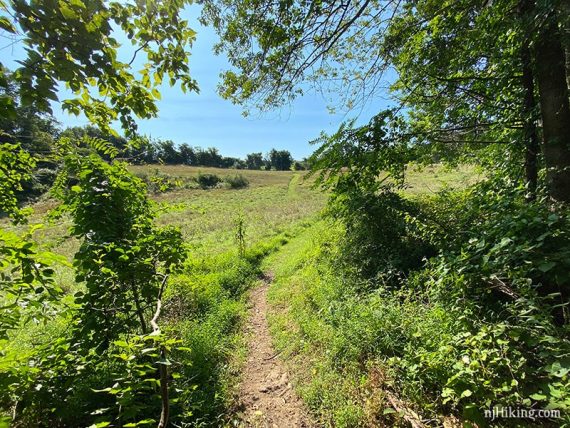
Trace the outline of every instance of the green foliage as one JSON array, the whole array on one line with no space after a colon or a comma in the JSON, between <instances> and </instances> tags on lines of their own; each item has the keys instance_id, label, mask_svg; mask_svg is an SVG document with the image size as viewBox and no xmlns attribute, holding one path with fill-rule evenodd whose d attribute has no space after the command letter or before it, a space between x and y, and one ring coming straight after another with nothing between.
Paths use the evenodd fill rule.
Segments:
<instances>
[{"instance_id":1,"label":"green foliage","mask_svg":"<svg viewBox=\"0 0 570 428\"><path fill-rule=\"evenodd\" d=\"M195 32L189 28L186 20L180 19L180 11L186 5L185 1L174 0L158 3L108 3L87 4L80 1L54 3L49 1L34 2L14 1L8 10L14 19L13 26L15 30L26 34L25 40L27 56L14 76L20 87L21 100L24 105L33 104L40 111L50 111L48 100L57 101L56 89L59 82L66 83L76 97L63 101L63 109L75 114L84 113L90 120L106 132L115 133L108 127L111 121L120 120L122 127L132 133L136 130L135 117L148 118L157 115L156 100L161 97L157 89L166 75L171 85L179 82L183 91L197 89L196 83L188 76L188 49L195 37ZM146 61L138 79L131 71L130 67L136 56L125 61L120 61L118 53L119 45L114 35L116 31L123 32L133 44L137 53L146 55ZM66 50L66 55L61 55L62 45Z\"/></svg>"},{"instance_id":2,"label":"green foliage","mask_svg":"<svg viewBox=\"0 0 570 428\"><path fill-rule=\"evenodd\" d=\"M385 110L374 117L367 125L356 127L354 120L347 123L343 123L335 133L331 135L322 134L320 138L311 143L320 145L310 158L312 173L317 175L317 183L340 194L352 192L375 192L384 186L403 183L406 165L414 159L413 150L409 148L407 141L400 137L405 125L401 120L392 110Z\"/></svg>"},{"instance_id":3,"label":"green foliage","mask_svg":"<svg viewBox=\"0 0 570 428\"><path fill-rule=\"evenodd\" d=\"M388 190L384 190L379 193L362 193L355 191L349 191L332 196L328 210L329 215L345 224L343 238L339 243L338 260L347 272L351 272L361 279L373 280L386 285L400 287L402 279L412 270L419 268L425 258L434 254L434 248L418 234L413 226L407 220L411 215L415 218L421 216L420 209L417 205Z\"/></svg>"},{"instance_id":4,"label":"green foliage","mask_svg":"<svg viewBox=\"0 0 570 428\"><path fill-rule=\"evenodd\" d=\"M245 161L246 163L246 167L249 169L255 170L259 170L264 166L264 162L262 152L257 152L259 153L254 153L248 154Z\"/></svg>"},{"instance_id":5,"label":"green foliage","mask_svg":"<svg viewBox=\"0 0 570 428\"><path fill-rule=\"evenodd\" d=\"M0 98L4 100L9 100L11 112L0 115L0 142L4 143L19 144L28 152L43 160L49 156L54 139L59 130L58 124L53 116L40 111L33 106L23 104L18 94L18 86L15 81L13 73L0 65L0 74L5 81L0 84Z\"/></svg>"},{"instance_id":6,"label":"green foliage","mask_svg":"<svg viewBox=\"0 0 570 428\"><path fill-rule=\"evenodd\" d=\"M168 192L182 187L187 184L182 178L172 176L157 169L155 169L149 173L143 172L134 174L145 183L149 192L154 194Z\"/></svg>"},{"instance_id":7,"label":"green foliage","mask_svg":"<svg viewBox=\"0 0 570 428\"><path fill-rule=\"evenodd\" d=\"M0 304L0 339L7 339L10 331L32 320L38 321L50 318L56 310L57 303L61 296L61 288L55 283L53 265L57 263L65 263L65 259L47 251L41 251L32 238L34 232L41 228L41 225L31 226L25 233L20 234L0 228L0 289L1 293ZM0 202L0 211L17 224L26 222L31 210L19 208L16 192L22 190L22 182L29 179L36 162L17 145L3 144L0 148L0 191L2 195Z\"/></svg>"},{"instance_id":8,"label":"green foliage","mask_svg":"<svg viewBox=\"0 0 570 428\"><path fill-rule=\"evenodd\" d=\"M114 406L97 409L91 414L96 415L94 422L97 427L118 424L126 427L151 426L158 425L154 415L160 414L160 380L156 378L156 372L159 365L170 367L175 366L177 371L169 373L175 379L179 379L179 372L188 363L185 357L181 363L172 362L163 355L169 355L174 351L181 353L188 353L190 349L179 346L182 341L158 335L147 335L145 336L136 336L122 340L115 341L109 355L109 364L113 371L110 375L112 386L101 389L95 389L94 392L111 396L114 401ZM171 397L172 401L176 403L176 397Z\"/></svg>"},{"instance_id":9,"label":"green foliage","mask_svg":"<svg viewBox=\"0 0 570 428\"><path fill-rule=\"evenodd\" d=\"M249 186L249 181L246 177L241 174L235 174L237 175L233 175L227 176L223 178L223 182L227 184L231 189L240 189L245 188Z\"/></svg>"},{"instance_id":10,"label":"green foliage","mask_svg":"<svg viewBox=\"0 0 570 428\"><path fill-rule=\"evenodd\" d=\"M241 257L245 256L246 244L245 238L246 236L246 227L245 218L243 213L239 213L235 220L235 240L238 248L238 252Z\"/></svg>"},{"instance_id":11,"label":"green foliage","mask_svg":"<svg viewBox=\"0 0 570 428\"><path fill-rule=\"evenodd\" d=\"M290 170L293 163L293 159L289 151L285 150L279 150L273 149L269 152L267 161L269 168L274 169L278 171L283 171Z\"/></svg>"},{"instance_id":12,"label":"green foliage","mask_svg":"<svg viewBox=\"0 0 570 428\"><path fill-rule=\"evenodd\" d=\"M159 228L153 225L154 212L147 198L145 184L129 173L124 163L108 164L96 155L82 157L71 153L65 158L66 169L62 171L56 192L64 201L57 213L68 212L74 221L70 233L82 241L74 260L76 279L86 287L74 295L74 306L70 308L69 331L53 345L42 347L32 356L34 370L14 365L2 401L9 399L20 402L18 420L62 420L75 426L79 414L106 415L105 419L140 423L147 409L157 409L155 398L146 394L149 384L153 389L157 381L150 350L138 345L152 339L141 338L140 343L133 339L132 348L119 350L123 335L150 334L149 320L154 313L168 277L185 259L186 253L180 232L172 227ZM23 276L21 288L25 283L36 294L28 305L31 309L41 306L45 312L49 309L41 295L41 287L53 287L53 278L30 278ZM99 412L88 393L91 388L100 387L101 381L114 384L116 402L105 400L107 411ZM34 247L26 245L24 254L29 258L20 261L24 274L31 275L26 268L34 256L37 275L47 272L41 253L36 254ZM170 339L154 336L152 340L160 340L161 349L167 349L174 344ZM70 173L76 184L69 189L65 184ZM74 403L68 408L60 407L61 402ZM26 301L27 289L20 293Z\"/></svg>"},{"instance_id":13,"label":"green foliage","mask_svg":"<svg viewBox=\"0 0 570 428\"><path fill-rule=\"evenodd\" d=\"M0 230L0 289L1 293L0 320L0 340L8 339L9 331L22 326L31 321L45 321L53 316L61 306L59 301L63 292L55 280L55 272L53 268L55 264L67 264L65 258L46 251L41 251L32 238L34 231L38 230L41 226L30 227L27 232L21 235L8 231Z\"/></svg>"},{"instance_id":14,"label":"green foliage","mask_svg":"<svg viewBox=\"0 0 570 428\"><path fill-rule=\"evenodd\" d=\"M152 222L154 216L151 205L147 198L145 184L128 172L125 164L119 163L108 164L95 156L79 160L73 157L66 161L77 178L77 184L64 193L64 209L71 214L74 221L71 233L82 240L81 246L75 257L76 281L85 282L86 292L76 296L78 303L83 305L78 327L82 336L90 342L105 347L121 333L127 332L134 328L140 328L143 333L148 333L149 312L154 309L160 285L167 275L186 258L181 235L177 229L170 227L156 228Z\"/></svg>"},{"instance_id":15,"label":"green foliage","mask_svg":"<svg viewBox=\"0 0 570 428\"><path fill-rule=\"evenodd\" d=\"M222 180L220 177L215 174L207 173L199 173L197 177L196 176L196 181L201 188L206 189L216 187Z\"/></svg>"},{"instance_id":16,"label":"green foliage","mask_svg":"<svg viewBox=\"0 0 570 428\"><path fill-rule=\"evenodd\" d=\"M17 222L23 221L30 210L22 210L18 205L17 193L23 190L22 183L32 178L32 172L36 165L34 159L18 145L8 144L2 144L0 147L0 191L2 195L0 199L0 214L6 215L12 218Z\"/></svg>"},{"instance_id":17,"label":"green foliage","mask_svg":"<svg viewBox=\"0 0 570 428\"><path fill-rule=\"evenodd\" d=\"M291 308L274 315L273 327L279 349L292 356L305 400L332 426L361 426L365 424L394 423L390 412L382 411L393 406L379 390L393 391L421 416L436 419L453 413L470 422L484 423L484 410L495 406L532 407L568 410L570 343L568 339L568 257L570 224L565 206L549 203L541 195L531 204L525 199L525 187L516 187L502 178L491 178L468 189L408 200L384 189L370 194L353 187L336 186L328 212L334 218L319 226L300 242L292 255L287 253L277 263L277 283L269 297L279 307ZM345 169L332 185L355 174ZM322 355L316 362L312 356Z\"/></svg>"}]
</instances>

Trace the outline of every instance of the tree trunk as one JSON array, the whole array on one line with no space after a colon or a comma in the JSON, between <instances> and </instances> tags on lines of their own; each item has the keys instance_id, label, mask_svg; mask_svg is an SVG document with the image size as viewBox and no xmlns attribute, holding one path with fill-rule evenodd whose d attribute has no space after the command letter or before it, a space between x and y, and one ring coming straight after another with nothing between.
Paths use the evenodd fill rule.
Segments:
<instances>
[{"instance_id":1,"label":"tree trunk","mask_svg":"<svg viewBox=\"0 0 570 428\"><path fill-rule=\"evenodd\" d=\"M547 169L547 177L551 197L556 200L570 202L570 110L566 77L565 54L561 41L561 37L555 16L549 16L538 36L535 51L537 70L537 77L540 99L540 104L543 127L543 151Z\"/></svg>"},{"instance_id":2,"label":"tree trunk","mask_svg":"<svg viewBox=\"0 0 570 428\"><path fill-rule=\"evenodd\" d=\"M141 306L139 294L137 288L137 286L133 278L130 283L131 289L133 293L133 297L134 299L136 312L140 322L141 326L142 333L146 335L148 331L146 323L144 316L144 312Z\"/></svg>"},{"instance_id":3,"label":"tree trunk","mask_svg":"<svg viewBox=\"0 0 570 428\"><path fill-rule=\"evenodd\" d=\"M568 89L570 92L570 2L566 1L561 3L561 9L559 13L562 18L562 45L565 51L566 67L566 77Z\"/></svg>"},{"instance_id":4,"label":"tree trunk","mask_svg":"<svg viewBox=\"0 0 570 428\"><path fill-rule=\"evenodd\" d=\"M522 67L522 77L525 94L522 109L525 145L525 167L526 183L528 190L528 200L533 201L536 197L536 193L538 181L538 163L539 141L535 119L535 112L536 102L534 94L534 83L531 62L531 55L527 38L524 43L521 53Z\"/></svg>"}]
</instances>

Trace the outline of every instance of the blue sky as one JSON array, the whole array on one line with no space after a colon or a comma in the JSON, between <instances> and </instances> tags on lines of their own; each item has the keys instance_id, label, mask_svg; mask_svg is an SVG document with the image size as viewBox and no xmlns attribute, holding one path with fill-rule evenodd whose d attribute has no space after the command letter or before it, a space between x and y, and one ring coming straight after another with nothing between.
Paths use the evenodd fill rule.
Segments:
<instances>
[{"instance_id":1,"label":"blue sky","mask_svg":"<svg viewBox=\"0 0 570 428\"><path fill-rule=\"evenodd\" d=\"M220 72L227 68L227 63L222 56L216 56L211 52L217 36L211 29L200 26L195 18L199 11L196 4L183 13L189 19L192 27L197 33L197 39L191 50L190 63L191 74L200 87L200 93L183 94L178 87L171 88L166 84L161 88L162 98L158 103L159 114L157 118L138 122L141 133L155 138L170 139L178 144L187 143L194 146L209 147L217 147L223 155L242 157L251 152L268 152L271 148L288 149L297 160L309 155L315 148L308 142L318 137L321 131L333 132L343 120L357 116L360 122L365 122L385 105L385 101L378 99L374 103L356 111L347 113L329 114L326 101L319 95L309 91L290 106L260 116L254 113L245 119L242 114L242 108L222 99L216 92ZM0 61L9 68L17 67L16 61L24 55L21 46L4 47L10 42L3 38L0 46ZM62 112L59 106L54 106L54 114L64 126L83 125L89 123L85 118L72 116Z\"/></svg>"}]
</instances>

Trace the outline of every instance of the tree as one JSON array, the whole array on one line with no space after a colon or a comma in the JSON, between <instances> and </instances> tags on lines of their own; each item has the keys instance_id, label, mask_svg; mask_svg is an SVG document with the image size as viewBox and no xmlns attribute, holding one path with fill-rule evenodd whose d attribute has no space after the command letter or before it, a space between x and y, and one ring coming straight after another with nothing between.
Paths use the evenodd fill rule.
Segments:
<instances>
[{"instance_id":1,"label":"tree","mask_svg":"<svg viewBox=\"0 0 570 428\"><path fill-rule=\"evenodd\" d=\"M556 199L570 202L570 116L569 93L567 82L568 78L561 31L559 27L560 14L564 12L554 9L550 11L543 12L543 25L536 29L538 32L535 49L538 87L540 96L540 109L542 117L544 142L543 151L547 167L547 172L552 196Z\"/></svg>"},{"instance_id":2,"label":"tree","mask_svg":"<svg viewBox=\"0 0 570 428\"><path fill-rule=\"evenodd\" d=\"M75 391L69 387L86 366L92 369L107 356L97 353L91 345L104 349L108 342L132 326L133 313L141 328L127 333L150 333L147 323L152 325L154 347L151 359L141 350L139 357L148 359L137 365L148 370L135 371L124 393L153 376L160 386L161 408L159 427L167 427L169 410L166 347L157 324L166 279L158 280L184 257L180 231L157 229L151 224L153 215L142 184L119 163L111 161L120 151L115 145L97 136L82 136L79 141L63 137L61 154L66 167L57 181L73 219L72 233L83 241L75 258L77 276L87 282L87 294L75 294L74 321L70 329L86 334L76 335L76 341L65 335L49 345L34 363L33 373L24 368L25 374L3 381L4 396L18 403L13 412L14 419L25 409L33 420L22 423L62 424L55 412ZM157 115L158 87L166 75L171 86L179 82L183 91L198 89L188 73L188 50L196 34L179 15L187 0L167 0L159 2L96 2L39 0L35 1L15 0L8 5L0 0L0 29L22 37L27 56L13 74L18 96L10 94L7 73L0 67L0 86L7 91L0 96L0 117L15 119L18 104L38 112L51 112L51 102L59 102L57 90L61 83L71 90L73 97L62 101L63 109L75 114L82 113L106 135L119 136L110 124L117 120L129 138L136 138L136 118L149 118ZM40 252L32 239L32 230L23 236L0 229L1 286L4 299L0 312L0 333L4 338L8 330L28 320L52 315L51 302L57 301L61 291L54 284L50 253ZM17 207L15 195L34 167L34 159L17 145L1 145L0 149L2 194L0 207L16 222L25 222L26 212ZM119 426L125 413L132 425L139 425L141 406L133 400L117 401ZM133 45L134 55L120 61L119 44L114 35L122 32ZM130 68L140 53L146 54L146 62L138 74ZM91 156L84 156L78 149L82 143L93 149ZM28 388L39 377L38 388ZM70 177L80 184L70 187ZM83 421L90 425L94 413ZM64 175L65 170L74 173L76 177ZM116 424L114 419L101 425ZM150 319L152 303L154 316Z\"/></svg>"},{"instance_id":3,"label":"tree","mask_svg":"<svg viewBox=\"0 0 570 428\"><path fill-rule=\"evenodd\" d=\"M75 300L82 308L76 315L75 329L77 339L86 341L102 351L123 332L136 331L146 334L151 332L149 322L156 307L156 298L161 283L170 272L184 260L185 251L180 230L170 227L157 228L153 223L154 215L151 204L146 195L146 186L140 179L128 172L127 165L118 161L110 165L94 154L79 162L72 158L66 159L67 173L77 177L78 181L71 189L57 188L57 193L64 201L63 208L70 213L74 221L71 233L81 241L81 247L75 256L76 280L86 283L86 291ZM64 140L62 144L71 145L71 140Z\"/></svg>"},{"instance_id":4,"label":"tree","mask_svg":"<svg viewBox=\"0 0 570 428\"><path fill-rule=\"evenodd\" d=\"M476 0L442 1L357 1L320 3L296 1L288 3L274 3L264 0L208 0L205 4L202 20L213 25L221 38L216 50L226 52L233 68L223 74L221 94L233 101L264 110L282 105L305 91L308 83L321 90L332 90L340 93L340 104L351 108L373 97L384 84L386 69L395 69L398 75L391 86L397 106L410 127L399 137L423 149L423 154L447 159L465 155L495 162L516 178L525 177L530 191L536 186L536 168L540 165L536 145L542 134L541 150L546 164L551 197L566 201L570 201L570 161L568 92L561 26L568 25L563 2L559 0L540 2L517 0L480 1ZM539 123L537 111L543 117Z\"/></svg>"},{"instance_id":5,"label":"tree","mask_svg":"<svg viewBox=\"0 0 570 428\"><path fill-rule=\"evenodd\" d=\"M243 168L244 161L238 158L234 157L222 157L220 165L220 167L224 168L228 168L241 169Z\"/></svg>"},{"instance_id":6,"label":"tree","mask_svg":"<svg viewBox=\"0 0 570 428\"><path fill-rule=\"evenodd\" d=\"M293 162L293 159L289 151L283 150L279 150L272 149L268 155L268 161L271 169L274 169L280 171L290 170Z\"/></svg>"},{"instance_id":7,"label":"tree","mask_svg":"<svg viewBox=\"0 0 570 428\"><path fill-rule=\"evenodd\" d=\"M257 152L259 153L254 153L248 154L245 161L247 169L256 170L260 170L264 164L262 152Z\"/></svg>"},{"instance_id":8,"label":"tree","mask_svg":"<svg viewBox=\"0 0 570 428\"><path fill-rule=\"evenodd\" d=\"M36 155L46 155L51 152L54 139L60 134L59 124L51 114L39 111L32 106L22 104L19 98L17 85L14 79L13 73L11 73L0 65L0 73L5 77L4 85L0 84L0 99L11 100L13 110L11 115L4 115L0 117L0 142L5 143L14 143L19 142L25 150Z\"/></svg>"},{"instance_id":9,"label":"tree","mask_svg":"<svg viewBox=\"0 0 570 428\"><path fill-rule=\"evenodd\" d=\"M13 21L3 17L2 29L10 33L23 35L27 53L21 67L15 71L14 78L18 84L22 105L33 105L40 111L51 111L49 100L58 101L57 86L59 82L66 83L74 94L74 98L62 101L63 108L73 114L84 113L88 119L106 132L113 133L109 124L114 120L118 120L129 135L134 135L137 128L135 117L148 118L157 116L156 100L161 96L157 89L166 74L171 85L179 82L183 91L197 89L196 83L189 75L187 50L195 37L195 33L179 15L187 0L168 0L164 2L128 2L116 3L69 1L55 2L44 0L30 2L17 0L11 2L9 8L3 1L0 6ZM121 61L118 54L119 44L112 34L117 31L125 33L134 46L134 55ZM138 80L130 69L138 54L146 54L146 61ZM9 114L14 108L4 99L0 113Z\"/></svg>"},{"instance_id":10,"label":"tree","mask_svg":"<svg viewBox=\"0 0 570 428\"><path fill-rule=\"evenodd\" d=\"M302 171L307 169L306 163L298 161L294 161L292 166L292 170L297 171Z\"/></svg>"},{"instance_id":11,"label":"tree","mask_svg":"<svg viewBox=\"0 0 570 428\"><path fill-rule=\"evenodd\" d=\"M216 167L221 167L222 161L222 157L219 153L218 149L211 147L207 149L197 148L196 151L197 165L203 166Z\"/></svg>"},{"instance_id":12,"label":"tree","mask_svg":"<svg viewBox=\"0 0 570 428\"><path fill-rule=\"evenodd\" d=\"M196 163L196 155L194 149L189 145L185 143L184 143L179 146L179 151L180 157L181 162L186 165L195 165Z\"/></svg>"},{"instance_id":13,"label":"tree","mask_svg":"<svg viewBox=\"0 0 570 428\"><path fill-rule=\"evenodd\" d=\"M180 164L184 161L180 153L175 146L173 141L169 140L161 141L163 140L158 140L156 143L159 161L171 165L176 164Z\"/></svg>"}]
</instances>

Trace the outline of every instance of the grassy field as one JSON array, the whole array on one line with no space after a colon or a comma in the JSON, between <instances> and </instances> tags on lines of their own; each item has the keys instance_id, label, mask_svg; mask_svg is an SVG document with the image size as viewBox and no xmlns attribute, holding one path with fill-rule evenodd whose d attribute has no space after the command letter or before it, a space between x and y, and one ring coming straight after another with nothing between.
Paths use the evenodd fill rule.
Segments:
<instances>
[{"instance_id":1,"label":"grassy field","mask_svg":"<svg viewBox=\"0 0 570 428\"><path fill-rule=\"evenodd\" d=\"M181 364L180 370L184 375L178 388L186 392L179 405L182 409L178 413L187 419L179 419L180 423L189 421L196 426L217 424L232 401L233 388L245 350L241 328L246 312L244 292L260 275L260 264L265 256L277 250L315 218L325 204L326 195L312 188L301 172L251 171L239 171L249 182L249 186L242 189L217 188L209 189L184 189L150 195L156 203L157 223L180 226L189 250L189 257L182 272L170 277L166 298L163 323L168 331L192 351L186 358L191 364ZM66 335L68 319L60 315L46 324L30 324L13 334L10 341L0 342L0 375L14 366L25 364L36 349ZM46 213L57 204L54 200L46 198L35 204L31 223L42 223L44 227L33 234L42 247L63 255L71 263L80 242L69 235L70 219L65 217L49 222ZM235 175L238 171L207 168L136 166L132 171L153 173L156 168L174 177L188 177L202 173L211 173L220 176ZM72 305L72 295L84 286L80 283L76 283L71 265L56 267L57 282L66 292L66 302ZM246 256L239 256L235 238L237 222L240 217L245 229ZM4 223L5 227L23 230L24 226L12 227ZM106 386L101 379L100 387Z\"/></svg>"},{"instance_id":2,"label":"grassy field","mask_svg":"<svg viewBox=\"0 0 570 428\"><path fill-rule=\"evenodd\" d=\"M272 324L278 347L287 351L286 355L305 355L298 346L308 346L303 337L310 332L299 331L305 300L315 288L306 286L308 281L316 283L322 279L320 271L300 272L306 277L303 281L298 279L298 266L310 254L314 236L327 234L318 215L326 203L327 195L314 188L303 172L252 171L180 166L132 166L131 170L138 175L160 173L179 178L188 178L207 173L222 176L241 174L249 180L249 186L241 189L222 187L208 189L186 188L150 195L156 203L158 224L180 226L189 249L189 258L182 273L170 277L165 313L169 331L192 351L188 358L191 364L180 368L185 383L179 385L180 390L190 391L180 400L181 414L190 416L178 421L199 426L220 423L234 399L235 387L245 352L242 327L246 312L245 291L254 283L262 271L271 270L276 273L277 282L270 295L276 311ZM59 317L44 325L29 325L15 334L10 342L0 343L4 351L0 359L0 373L15 364L24 364L35 348L64 335L67 327L65 318ZM57 204L48 198L36 203L31 223L44 223L44 227L34 233L40 245L66 257L70 264L80 244L67 233L71 224L68 217L49 222L45 214ZM451 183L462 185L477 179L470 169L447 171L435 166L421 170L411 168L409 174L410 187L405 191L411 194L435 192ZM348 388L347 382L357 382L349 375L341 383L335 376L327 386L309 383L301 388L302 395L314 409L318 407L318 389L326 386L337 399L347 399L337 388ZM83 287L74 280L73 269L69 265L57 267L57 282L67 293L68 303L72 304L72 294ZM334 420L362 420L362 410L356 402L353 407L339 404L340 411L348 414L335 416ZM246 255L240 257L235 237L238 219L242 221L245 231ZM324 334L324 330L314 324L312 341L334 342L334 337ZM302 364L295 367L301 378L311 377L306 369L318 370L318 365ZM312 353L317 349L312 346L304 350ZM295 313L284 309L288 304ZM313 321L307 318L307 329ZM318 352L327 352L324 345ZM303 292L295 287L306 287Z\"/></svg>"},{"instance_id":3,"label":"grassy field","mask_svg":"<svg viewBox=\"0 0 570 428\"><path fill-rule=\"evenodd\" d=\"M456 168L450 168L439 165L432 165L424 166L412 165L408 167L406 175L406 193L411 195L428 194L433 194L445 189L463 188L476 183L482 179L482 174L477 171L473 166L466 165L462 165Z\"/></svg>"},{"instance_id":4,"label":"grassy field","mask_svg":"<svg viewBox=\"0 0 570 428\"><path fill-rule=\"evenodd\" d=\"M311 187L312 180L305 180L305 174L301 172L283 171L240 171L223 169L176 166L147 167L132 166L134 172L147 171L155 168L174 177L191 177L201 173L210 173L223 177L240 173L248 179L249 187L242 189L213 188L208 190L196 189L185 189L154 195L153 199L161 205L161 213L158 219L159 223L180 226L187 241L198 254L209 254L228 250L234 243L235 222L240 215L244 218L246 240L250 245L284 231L293 224L303 220L317 213L324 205L327 196Z\"/></svg>"}]
</instances>

